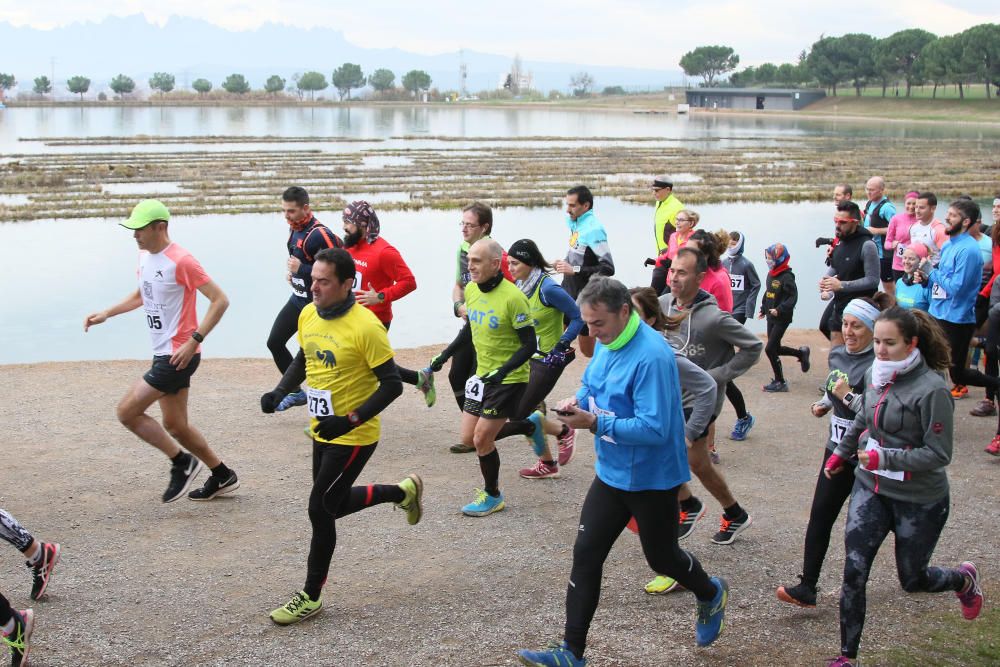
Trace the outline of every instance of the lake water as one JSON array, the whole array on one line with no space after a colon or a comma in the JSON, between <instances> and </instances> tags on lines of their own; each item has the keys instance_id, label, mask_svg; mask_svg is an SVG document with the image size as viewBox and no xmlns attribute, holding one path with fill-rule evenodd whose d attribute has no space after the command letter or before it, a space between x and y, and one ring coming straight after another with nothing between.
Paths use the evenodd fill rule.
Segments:
<instances>
[{"instance_id":1,"label":"lake water","mask_svg":"<svg viewBox=\"0 0 1000 667\"><path fill-rule=\"evenodd\" d=\"M122 315L83 334L82 325L85 314L111 306L135 288L136 248L130 232L111 220L47 220L0 225L0 283L6 287L0 307L0 364L91 359L148 358L149 342L141 311ZM171 238L191 251L230 298L231 307L204 347L206 357L268 357L265 342L274 317L289 295L284 278L286 226L281 215L252 215L175 217L171 222ZM451 287L454 283L456 250L460 240L458 211L387 212L382 218L382 236L398 248L416 276L418 289L396 304L390 338L394 346L405 347L448 342L460 327L451 313ZM778 240L788 245L801 293L794 326L812 327L822 310L814 287L823 270L824 249L816 249L813 242L817 235L832 235L832 206L824 203L710 205L699 207L705 229L737 229L747 234L747 254L764 274L763 248ZM651 270L642 263L653 252L651 208L598 198L594 210L607 228L619 279L629 285L649 285ZM561 208L544 209L500 209L495 212L495 238L506 246L520 238L533 238L551 260L564 255L568 236ZM317 216L339 229L339 216L321 210ZM762 332L763 323L754 321L750 328ZM207 302L201 298L199 312L203 313Z\"/></svg>"},{"instance_id":2,"label":"lake water","mask_svg":"<svg viewBox=\"0 0 1000 667\"><path fill-rule=\"evenodd\" d=\"M616 143L614 137L654 137L692 147L717 146L720 140L762 147L779 139L811 135L842 136L850 140L877 137L997 138L999 130L971 126L912 125L778 117L646 115L612 111L583 112L561 109L507 109L436 107L279 108L245 107L10 108L0 111L0 162L13 153L72 150L98 153L110 150L238 150L310 147L332 152L410 146L463 147L463 142L440 141L429 137L585 137ZM0 225L0 282L5 292L0 304L0 364L91 359L148 358L149 341L139 313L124 315L82 334L84 315L112 305L134 289L136 250L130 234L113 220L44 220ZM206 357L268 357L265 343L273 318L288 296L284 275L286 226L275 202L275 215L177 217L171 223L172 239L191 250L230 297L231 308L204 348ZM459 328L450 311L460 212L425 210L382 214L383 236L398 247L417 277L418 290L394 305L395 323L389 336L396 347L446 343ZM743 203L697 206L705 229L742 230L748 237L747 254L764 274L763 248L779 240L789 247L801 294L793 326L814 327L822 308L814 287L824 269L824 249L815 249L814 238L833 235L831 203L776 204ZM652 252L652 207L599 198L594 209L607 228L619 278L628 285L648 285L651 270L641 264ZM21 142L20 137L63 137L136 136L338 136L387 141L324 143L141 145L117 147L46 147L42 142ZM562 209L496 210L496 238L506 246L520 238L533 238L551 259L564 256L567 236ZM319 218L339 230L339 212L319 211ZM393 201L399 192L370 193L373 202ZM764 324L754 320L750 328L761 332ZM407 135L428 139L390 139Z\"/></svg>"}]
</instances>

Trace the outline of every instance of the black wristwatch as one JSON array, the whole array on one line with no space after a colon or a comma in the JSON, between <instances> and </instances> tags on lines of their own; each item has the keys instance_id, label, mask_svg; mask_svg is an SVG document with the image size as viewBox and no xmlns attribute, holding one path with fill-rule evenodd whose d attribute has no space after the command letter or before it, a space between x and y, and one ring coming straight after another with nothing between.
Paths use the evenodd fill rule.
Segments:
<instances>
[{"instance_id":1,"label":"black wristwatch","mask_svg":"<svg viewBox=\"0 0 1000 667\"><path fill-rule=\"evenodd\" d=\"M843 403L848 406L857 398L857 394L850 392L847 392L842 400Z\"/></svg>"},{"instance_id":2,"label":"black wristwatch","mask_svg":"<svg viewBox=\"0 0 1000 667\"><path fill-rule=\"evenodd\" d=\"M203 343L204 339L203 335L196 331L191 334L191 338L195 340L198 344Z\"/></svg>"},{"instance_id":3,"label":"black wristwatch","mask_svg":"<svg viewBox=\"0 0 1000 667\"><path fill-rule=\"evenodd\" d=\"M385 299L385 293L383 292L378 292L377 297L380 303L384 303Z\"/></svg>"}]
</instances>

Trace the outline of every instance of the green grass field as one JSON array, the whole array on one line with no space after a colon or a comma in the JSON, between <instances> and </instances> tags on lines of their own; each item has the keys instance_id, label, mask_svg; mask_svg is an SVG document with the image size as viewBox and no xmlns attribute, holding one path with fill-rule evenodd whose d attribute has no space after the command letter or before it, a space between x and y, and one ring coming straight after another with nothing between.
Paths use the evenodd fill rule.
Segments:
<instances>
[{"instance_id":1,"label":"green grass field","mask_svg":"<svg viewBox=\"0 0 1000 667\"><path fill-rule=\"evenodd\" d=\"M1000 99L985 99L981 90L979 99L938 99L894 97L846 96L828 97L797 113L803 114L855 116L901 120L979 122L1000 123Z\"/></svg>"},{"instance_id":2,"label":"green grass field","mask_svg":"<svg viewBox=\"0 0 1000 667\"><path fill-rule=\"evenodd\" d=\"M897 667L915 667L929 665L951 665L967 667L990 666L1000 664L1000 609L986 608L975 622L966 621L957 613L918 619L904 640L896 647L884 650L864 663Z\"/></svg>"}]
</instances>

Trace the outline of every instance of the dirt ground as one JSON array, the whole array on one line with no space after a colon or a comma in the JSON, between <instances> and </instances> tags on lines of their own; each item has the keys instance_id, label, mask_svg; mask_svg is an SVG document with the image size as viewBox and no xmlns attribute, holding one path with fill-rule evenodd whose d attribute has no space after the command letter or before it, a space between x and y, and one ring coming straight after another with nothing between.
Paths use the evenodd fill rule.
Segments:
<instances>
[{"instance_id":1,"label":"dirt ground","mask_svg":"<svg viewBox=\"0 0 1000 667\"><path fill-rule=\"evenodd\" d=\"M277 628L266 615L302 587L309 536L310 445L302 432L305 412L261 415L257 397L277 380L270 360L207 359L194 378L192 420L241 479L240 491L211 503L159 502L169 474L166 460L117 424L114 407L128 385L146 369L144 361L3 366L0 393L0 502L42 540L62 542L64 553L46 600L34 604L37 625L32 654L33 665L398 665L513 665L515 648L538 647L561 635L565 593L579 508L593 476L593 441L580 432L578 455L557 480L523 481L516 471L533 460L523 438L510 438L500 447L507 511L478 520L459 514L481 480L475 456L450 454L460 415L446 388L431 410L411 387L384 415L382 441L359 481L392 483L415 471L425 481L425 516L415 528L389 504L342 519L322 614L297 626ZM768 396L759 389L771 376L764 360L739 382L758 423L744 444L718 438L723 470L737 498L754 516L754 525L731 547L710 544L721 508L701 490L711 512L685 544L711 573L726 576L732 589L725 633L708 650L694 647L694 596L681 592L658 598L644 594L642 586L651 576L634 535L622 534L606 565L601 605L594 620L587 655L590 664L602 666L820 664L839 649L837 597L843 558L841 521L836 528L816 610L794 609L775 600L775 586L796 582L809 506L828 423L808 414L825 373L826 342L815 333L794 331L785 340L813 346L814 369L806 376L787 363L791 392ZM994 420L968 417L973 398L958 401L955 458L950 468L952 513L932 561L947 566L968 558L979 562L989 595L996 579L991 562L1000 549L996 520L998 460L982 453L993 432ZM927 614L960 614L953 595L914 595L901 592L887 543L872 576L862 657L872 659L881 647L902 642ZM4 544L0 550L0 588L16 607L29 606L30 581L19 554ZM578 361L568 369L552 396L565 397L575 389L584 365ZM426 348L398 352L400 364L415 368L433 354ZM735 418L728 404L718 422L727 433Z\"/></svg>"}]
</instances>

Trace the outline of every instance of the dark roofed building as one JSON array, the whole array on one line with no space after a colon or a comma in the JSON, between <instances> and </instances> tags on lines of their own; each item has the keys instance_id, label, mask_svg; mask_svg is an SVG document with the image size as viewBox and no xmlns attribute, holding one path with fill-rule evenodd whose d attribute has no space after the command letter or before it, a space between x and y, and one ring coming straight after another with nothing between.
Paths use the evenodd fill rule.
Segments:
<instances>
[{"instance_id":1,"label":"dark roofed building","mask_svg":"<svg viewBox=\"0 0 1000 667\"><path fill-rule=\"evenodd\" d=\"M711 109L759 110L784 110L788 111L799 110L826 96L825 90L816 89L778 89L756 88L700 88L686 90L687 102L690 106Z\"/></svg>"}]
</instances>

